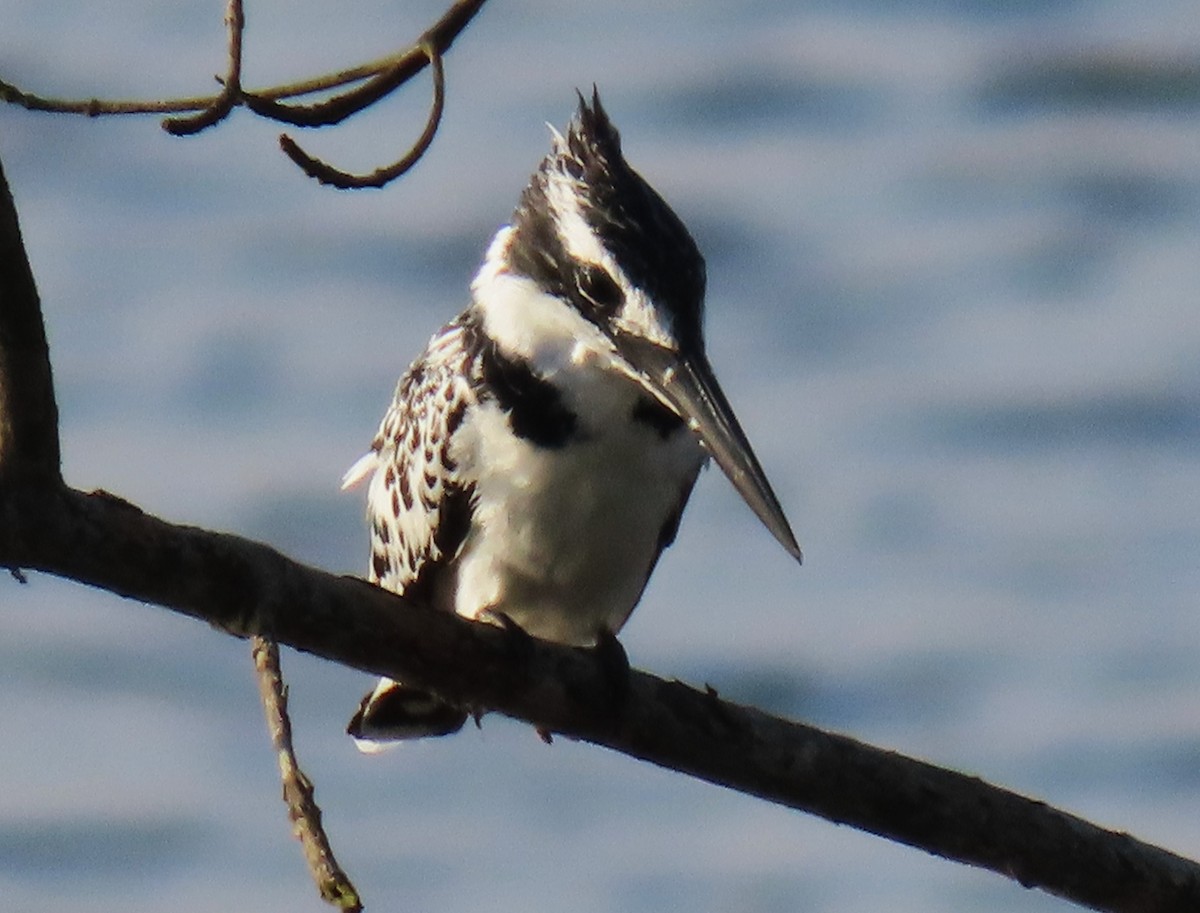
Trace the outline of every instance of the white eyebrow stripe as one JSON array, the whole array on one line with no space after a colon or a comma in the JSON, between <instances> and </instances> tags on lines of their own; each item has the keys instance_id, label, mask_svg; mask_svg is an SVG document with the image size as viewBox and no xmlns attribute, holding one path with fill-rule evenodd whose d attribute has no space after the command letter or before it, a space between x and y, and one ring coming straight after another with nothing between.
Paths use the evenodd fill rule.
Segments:
<instances>
[{"instance_id":1,"label":"white eyebrow stripe","mask_svg":"<svg viewBox=\"0 0 1200 913\"><path fill-rule=\"evenodd\" d=\"M553 166L547 173L546 197L552 211L555 228L569 255L579 261L601 264L620 282L620 278L611 257L603 247L596 233L584 218L575 179Z\"/></svg>"},{"instance_id":2,"label":"white eyebrow stripe","mask_svg":"<svg viewBox=\"0 0 1200 913\"><path fill-rule=\"evenodd\" d=\"M646 293L632 284L613 256L603 245L597 233L584 217L577 180L558 167L551 167L546 173L546 198L552 212L555 229L569 257L580 262L597 264L606 270L620 289L624 302L613 322L618 329L639 336L664 347L673 348L677 345L669 326L665 325L660 313Z\"/></svg>"}]
</instances>

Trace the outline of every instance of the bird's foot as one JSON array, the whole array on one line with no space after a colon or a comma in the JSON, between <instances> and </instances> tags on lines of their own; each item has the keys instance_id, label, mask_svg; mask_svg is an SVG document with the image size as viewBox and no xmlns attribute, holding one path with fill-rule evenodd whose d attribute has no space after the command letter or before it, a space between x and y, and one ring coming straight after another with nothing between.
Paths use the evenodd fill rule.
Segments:
<instances>
[{"instance_id":1,"label":"bird's foot","mask_svg":"<svg viewBox=\"0 0 1200 913\"><path fill-rule=\"evenodd\" d=\"M611 708L614 716L619 716L623 711L630 692L631 676L631 668L626 651L614 633L608 627L602 626L597 630L595 645L592 650L600 664L602 674L609 691Z\"/></svg>"},{"instance_id":2,"label":"bird's foot","mask_svg":"<svg viewBox=\"0 0 1200 913\"><path fill-rule=\"evenodd\" d=\"M506 613L498 609L486 608L477 615L478 619L501 628L506 636L505 644L510 655L515 663L526 664L533 649L533 637ZM541 727L535 727L535 731L541 741L548 745L553 743L550 731Z\"/></svg>"},{"instance_id":3,"label":"bird's foot","mask_svg":"<svg viewBox=\"0 0 1200 913\"><path fill-rule=\"evenodd\" d=\"M506 613L498 609L486 608L478 612L478 620L494 625L502 629L506 636L506 647L516 661L526 661L533 649L532 639L531 635Z\"/></svg>"}]
</instances>

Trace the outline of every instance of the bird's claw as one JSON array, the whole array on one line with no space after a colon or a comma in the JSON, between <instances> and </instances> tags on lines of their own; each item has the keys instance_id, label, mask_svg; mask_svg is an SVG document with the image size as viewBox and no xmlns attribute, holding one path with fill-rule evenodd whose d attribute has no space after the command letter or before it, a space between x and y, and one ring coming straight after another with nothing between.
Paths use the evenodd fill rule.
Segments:
<instances>
[{"instance_id":1,"label":"bird's claw","mask_svg":"<svg viewBox=\"0 0 1200 913\"><path fill-rule=\"evenodd\" d=\"M485 608L478 613L478 620L486 622L500 628L505 634L508 648L518 658L526 658L532 652L532 636L523 628L508 614L498 609L490 608Z\"/></svg>"},{"instance_id":2,"label":"bird's claw","mask_svg":"<svg viewBox=\"0 0 1200 913\"><path fill-rule=\"evenodd\" d=\"M615 634L607 627L602 626L597 631L595 645L592 649L600 664L602 673L611 695L611 702L614 717L622 713L630 692L631 668L627 653Z\"/></svg>"}]
</instances>

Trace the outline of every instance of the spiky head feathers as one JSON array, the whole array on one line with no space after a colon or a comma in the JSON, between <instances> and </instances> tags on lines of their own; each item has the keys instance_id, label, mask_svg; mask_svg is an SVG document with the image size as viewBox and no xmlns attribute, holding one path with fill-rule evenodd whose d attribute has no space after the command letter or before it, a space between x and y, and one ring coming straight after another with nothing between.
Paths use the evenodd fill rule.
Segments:
<instances>
[{"instance_id":1,"label":"spiky head feathers","mask_svg":"<svg viewBox=\"0 0 1200 913\"><path fill-rule=\"evenodd\" d=\"M552 150L543 160L521 198L513 220L514 235L508 254L510 268L537 281L548 292L570 300L587 318L608 332L632 333L669 348L703 351L702 317L705 282L705 263L686 227L657 192L624 160L619 137L594 90L590 103L583 97L565 136L555 133Z\"/></svg>"}]
</instances>

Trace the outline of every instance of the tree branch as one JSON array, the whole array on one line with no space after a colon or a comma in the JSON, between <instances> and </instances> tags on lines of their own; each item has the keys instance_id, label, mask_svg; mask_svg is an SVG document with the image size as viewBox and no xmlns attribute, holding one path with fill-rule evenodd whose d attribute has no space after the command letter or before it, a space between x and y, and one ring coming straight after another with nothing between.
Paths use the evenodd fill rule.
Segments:
<instances>
[{"instance_id":1,"label":"tree branch","mask_svg":"<svg viewBox=\"0 0 1200 913\"><path fill-rule=\"evenodd\" d=\"M316 104L291 106L275 103L282 96L269 90L244 93L246 105L260 115L298 126L315 127L336 124L378 100L412 78L429 64L437 64L433 57L442 58L460 33L479 11L485 0L457 0L438 21L432 26L405 52L339 75L346 77L335 85L295 84L292 89L304 88L307 93L365 79L370 80L351 91Z\"/></svg>"},{"instance_id":2,"label":"tree branch","mask_svg":"<svg viewBox=\"0 0 1200 913\"><path fill-rule=\"evenodd\" d=\"M281 148L309 175L338 187L380 187L405 173L428 148L440 120L445 91L441 59L487 0L455 0L440 18L408 49L362 65L292 83L253 90L243 90L241 81L243 35L245 23L242 0L226 0L227 63L220 93L210 96L155 100L56 99L33 94L0 79L0 100L32 110L93 116L143 114L192 115L167 117L161 125L173 135L192 135L221 121L240 105L260 116L299 126L316 127L335 124L377 102L431 64L434 68L434 101L424 134L400 160L366 175L350 175L309 156L289 137L280 137ZM287 105L279 101L359 83L347 92L311 105Z\"/></svg>"},{"instance_id":3,"label":"tree branch","mask_svg":"<svg viewBox=\"0 0 1200 913\"><path fill-rule=\"evenodd\" d=\"M233 536L165 523L108 494L82 494L65 488L0 486L0 564L45 571L201 618L238 637L259 633L304 651L371 673L399 678L459 703L520 718L548 731L597 744L721 785L875 833L950 859L985 868L1092 908L1115 913L1191 913L1200 908L1200 866L1186 859L964 775L721 700L712 690L702 691L641 672L632 672L627 697L615 707L608 673L590 652L539 641L517 648L504 630L415 605L356 578L338 577L297 564L267 546Z\"/></svg>"},{"instance_id":4,"label":"tree branch","mask_svg":"<svg viewBox=\"0 0 1200 913\"><path fill-rule=\"evenodd\" d=\"M14 480L32 476L51 483L60 480L60 451L57 408L54 394L48 349L37 290L22 240L16 208L0 163L0 480Z\"/></svg>"},{"instance_id":5,"label":"tree branch","mask_svg":"<svg viewBox=\"0 0 1200 913\"><path fill-rule=\"evenodd\" d=\"M242 0L227 0L225 19L227 35L228 62L222 90L205 109L192 116L169 118L163 122L164 129L176 136L191 135L215 124L229 115L242 98L241 80L243 35L245 22Z\"/></svg>"},{"instance_id":6,"label":"tree branch","mask_svg":"<svg viewBox=\"0 0 1200 913\"><path fill-rule=\"evenodd\" d=\"M337 862L322 824L322 814L315 801L315 787L300 767L294 750L291 724L287 709L287 689L283 681L278 648L273 640L256 635L252 640L252 653L262 702L272 743L276 753L283 786L283 798L288 807L294 834L301 843L307 864L322 898L331 904L351 913L361 913L362 907L357 890Z\"/></svg>"},{"instance_id":7,"label":"tree branch","mask_svg":"<svg viewBox=\"0 0 1200 913\"><path fill-rule=\"evenodd\" d=\"M433 99L426 125L422 133L402 158L367 175L355 175L338 169L308 154L290 137L284 134L279 137L280 147L305 173L321 182L343 189L368 188L381 188L410 170L423 156L431 144L439 127L444 107L444 71L440 54L431 44L424 46L433 70Z\"/></svg>"}]
</instances>

